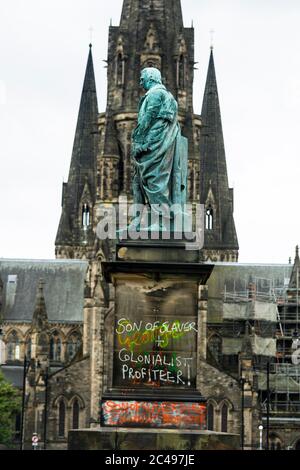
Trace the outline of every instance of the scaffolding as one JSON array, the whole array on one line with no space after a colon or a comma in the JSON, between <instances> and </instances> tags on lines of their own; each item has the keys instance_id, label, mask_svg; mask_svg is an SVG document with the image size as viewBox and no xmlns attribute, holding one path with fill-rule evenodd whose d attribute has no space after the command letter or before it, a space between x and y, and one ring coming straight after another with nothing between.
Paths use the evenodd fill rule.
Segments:
<instances>
[{"instance_id":1,"label":"scaffolding","mask_svg":"<svg viewBox=\"0 0 300 470\"><path fill-rule=\"evenodd\" d=\"M295 365L287 363L280 364L270 364L270 381L269 379L270 386L269 393L270 391L270 411L274 413L279 413L282 415L300 413L300 365ZM265 371L255 370L258 377L258 389L264 392L267 392L267 376ZM262 400L262 410L266 412L267 397L266 394Z\"/></svg>"},{"instance_id":2,"label":"scaffolding","mask_svg":"<svg viewBox=\"0 0 300 470\"><path fill-rule=\"evenodd\" d=\"M292 364L293 342L299 333L299 273L297 268L294 273L294 277L281 279L281 285L274 279L258 277L253 277L248 282L244 280L234 280L233 284L224 286L223 299L223 318L225 322L249 321L252 326L251 338L253 353L269 356L270 365L269 380L269 390L267 390L268 376L265 363L260 361L254 364L254 372L257 379L257 388L261 395L261 404L263 413L267 411L268 391L270 400L270 411L275 418L294 419L300 419L300 365ZM225 344L227 351L234 345L229 342L237 341L237 338L225 338ZM268 337L268 331L273 331L273 335ZM271 324L273 328L266 329Z\"/></svg>"},{"instance_id":3,"label":"scaffolding","mask_svg":"<svg viewBox=\"0 0 300 470\"><path fill-rule=\"evenodd\" d=\"M224 302L231 302L251 301L251 299L255 298L261 301L268 302L277 302L281 297L283 301L283 296L286 290L288 283L288 279L285 278L284 285L279 287L275 285L274 279L255 276L250 281L244 280L239 282L239 284L243 283L245 288L237 290L236 287L236 280L233 280L233 287L230 291L225 282L223 297Z\"/></svg>"},{"instance_id":4,"label":"scaffolding","mask_svg":"<svg viewBox=\"0 0 300 470\"><path fill-rule=\"evenodd\" d=\"M256 329L260 327L259 321L265 320L268 321L274 321L277 323L276 336L277 339L284 339L291 341L294 332L299 330L299 297L298 274L297 277L297 284L296 288L289 287L289 279L285 279L284 283L281 287L275 286L274 279L256 277L248 283L244 280L244 289L240 290L236 290L234 281L233 290L229 291L225 283L223 297L224 304L238 304L243 312L243 317L250 317L246 313L253 301L256 301L256 309L263 303L270 303L276 305L276 319L264 316L263 312L254 319L258 321ZM289 343L282 345L278 345L277 355L278 359L291 355ZM225 313L224 318L228 318L228 314L229 310L234 311L232 305L229 309L225 307ZM262 334L266 333L262 330ZM232 317L235 317L233 312Z\"/></svg>"},{"instance_id":5,"label":"scaffolding","mask_svg":"<svg viewBox=\"0 0 300 470\"><path fill-rule=\"evenodd\" d=\"M279 416L289 415L290 418L295 414L300 414L300 365L293 364L291 359L293 351L292 347L294 336L298 331L299 317L299 296L298 271L297 269L296 283L296 287L290 287L290 283L287 279L282 287L271 286L270 293L273 297L275 302L277 313L276 344L276 362L270 365L270 411ZM266 372L258 372L259 379L258 382L260 390L266 391L267 377ZM266 409L267 398L264 396L262 402L262 410Z\"/></svg>"},{"instance_id":6,"label":"scaffolding","mask_svg":"<svg viewBox=\"0 0 300 470\"><path fill-rule=\"evenodd\" d=\"M283 292L278 297L276 291L275 294L277 303L278 315L277 329L276 333L277 343L277 361L282 363L286 362L290 363L293 350L292 345L294 337L298 335L299 329L299 289L297 284L296 288L286 286Z\"/></svg>"},{"instance_id":7,"label":"scaffolding","mask_svg":"<svg viewBox=\"0 0 300 470\"><path fill-rule=\"evenodd\" d=\"M253 352L256 354L275 356L276 350L275 337L274 333L278 318L278 312L276 300L274 293L274 288L272 280L263 278L256 277L249 282L239 280L239 290L236 289L236 283L234 279L233 284L233 290L229 290L225 283L223 295L223 321L228 323L231 322L233 330L238 322L250 322L252 329L251 334L255 337L252 342L254 347Z\"/></svg>"}]
</instances>

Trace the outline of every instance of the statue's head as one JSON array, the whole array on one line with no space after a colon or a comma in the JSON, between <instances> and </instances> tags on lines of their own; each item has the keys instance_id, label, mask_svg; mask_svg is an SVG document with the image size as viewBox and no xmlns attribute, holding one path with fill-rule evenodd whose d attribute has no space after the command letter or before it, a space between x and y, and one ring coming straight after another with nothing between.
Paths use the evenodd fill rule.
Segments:
<instances>
[{"instance_id":1,"label":"statue's head","mask_svg":"<svg viewBox=\"0 0 300 470\"><path fill-rule=\"evenodd\" d=\"M157 84L161 84L162 83L161 74L160 70L156 68L152 67L147 67L149 68L144 68L141 72L140 85L146 90L148 90L152 87Z\"/></svg>"}]
</instances>

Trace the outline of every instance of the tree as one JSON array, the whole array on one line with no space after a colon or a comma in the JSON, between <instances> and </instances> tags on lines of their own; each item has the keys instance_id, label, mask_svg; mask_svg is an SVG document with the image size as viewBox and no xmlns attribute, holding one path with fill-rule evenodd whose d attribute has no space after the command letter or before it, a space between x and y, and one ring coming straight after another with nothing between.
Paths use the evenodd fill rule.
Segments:
<instances>
[{"instance_id":1,"label":"tree","mask_svg":"<svg viewBox=\"0 0 300 470\"><path fill-rule=\"evenodd\" d=\"M18 412L20 412L21 406L21 399L19 395L19 391L6 381L3 374L0 369L0 444L9 445L12 443L12 439L15 431L15 417Z\"/></svg>"}]
</instances>

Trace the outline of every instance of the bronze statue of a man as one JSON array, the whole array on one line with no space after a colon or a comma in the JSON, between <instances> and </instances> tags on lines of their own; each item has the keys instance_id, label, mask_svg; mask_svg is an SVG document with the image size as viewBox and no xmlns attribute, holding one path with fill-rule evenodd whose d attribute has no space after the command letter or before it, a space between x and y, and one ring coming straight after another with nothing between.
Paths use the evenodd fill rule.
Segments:
<instances>
[{"instance_id":1,"label":"bronze statue of a man","mask_svg":"<svg viewBox=\"0 0 300 470\"><path fill-rule=\"evenodd\" d=\"M176 205L182 206L186 201L187 167L187 139L182 137L177 115L179 106L173 96L162 83L160 70L151 67L142 70L140 84L147 92L142 98L139 105L138 123L132 135L132 156L134 163L135 172L133 180L133 187L134 203L154 206L169 207Z\"/></svg>"}]
</instances>

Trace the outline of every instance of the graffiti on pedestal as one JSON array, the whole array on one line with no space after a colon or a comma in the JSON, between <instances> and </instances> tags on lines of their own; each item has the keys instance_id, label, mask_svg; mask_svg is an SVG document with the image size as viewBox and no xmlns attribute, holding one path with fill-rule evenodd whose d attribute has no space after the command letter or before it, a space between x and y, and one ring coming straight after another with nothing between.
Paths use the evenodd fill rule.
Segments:
<instances>
[{"instance_id":1,"label":"graffiti on pedestal","mask_svg":"<svg viewBox=\"0 0 300 470\"><path fill-rule=\"evenodd\" d=\"M139 426L148 427L171 428L188 428L205 429L206 423L206 406L200 403L170 402L148 402L126 401L103 401L102 408L103 425L110 426Z\"/></svg>"},{"instance_id":2,"label":"graffiti on pedestal","mask_svg":"<svg viewBox=\"0 0 300 470\"><path fill-rule=\"evenodd\" d=\"M159 280L146 277L142 279L121 280L116 286L115 316L108 333L113 337L113 351L109 352L108 359L112 373L110 383L111 388L101 406L102 422L104 426L143 427L193 429L205 429L206 421L206 407L199 395L196 385L199 332L198 319L198 284L190 280L164 279ZM108 400L110 391L112 399Z\"/></svg>"},{"instance_id":3,"label":"graffiti on pedestal","mask_svg":"<svg viewBox=\"0 0 300 470\"><path fill-rule=\"evenodd\" d=\"M126 318L120 318L116 323L115 335L116 339L115 364L116 364L115 373L119 385L125 384L151 386L165 386L190 387L194 383L195 369L195 342L197 331L196 322L188 319L184 321L178 320L132 321Z\"/></svg>"},{"instance_id":4,"label":"graffiti on pedestal","mask_svg":"<svg viewBox=\"0 0 300 470\"><path fill-rule=\"evenodd\" d=\"M126 345L131 350L144 344L152 343L154 340L162 347L167 347L169 344L171 339L178 339L182 337L187 333L193 331L197 332L196 323L188 321L183 322L178 320L160 322L162 321L149 322L145 323L144 321L134 322L133 323L125 318L121 318L117 323L116 333L121 344Z\"/></svg>"},{"instance_id":5,"label":"graffiti on pedestal","mask_svg":"<svg viewBox=\"0 0 300 470\"><path fill-rule=\"evenodd\" d=\"M112 331L114 339L112 386L124 389L143 388L151 389L157 387L183 389L196 389L198 326L198 290L197 283L180 281L167 279L155 280L146 278L141 280L132 280L128 283L121 281L116 287L116 311Z\"/></svg>"},{"instance_id":6,"label":"graffiti on pedestal","mask_svg":"<svg viewBox=\"0 0 300 470\"><path fill-rule=\"evenodd\" d=\"M190 374L193 357L187 357L177 356L173 352L171 356L165 354L156 352L143 354L136 356L132 353L128 353L127 349L122 349L119 353L119 359L121 363L122 377L123 380L129 379L133 381L138 380L150 383L161 383L165 382L170 384L185 385L190 386ZM186 370L186 375L187 379L184 380L184 370Z\"/></svg>"}]
</instances>

